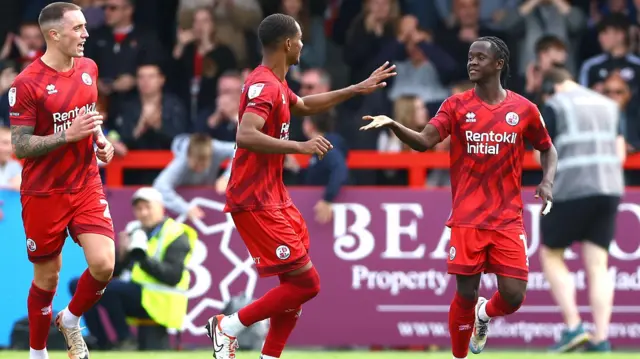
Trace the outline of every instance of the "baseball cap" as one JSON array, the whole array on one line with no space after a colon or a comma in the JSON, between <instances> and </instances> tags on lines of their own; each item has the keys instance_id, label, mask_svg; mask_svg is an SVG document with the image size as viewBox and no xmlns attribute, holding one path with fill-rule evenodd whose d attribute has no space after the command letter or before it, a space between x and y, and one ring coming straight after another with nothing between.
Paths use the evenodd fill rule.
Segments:
<instances>
[{"instance_id":1,"label":"baseball cap","mask_svg":"<svg viewBox=\"0 0 640 359\"><path fill-rule=\"evenodd\" d=\"M152 187L140 187L134 194L132 198L132 204L139 200L143 200L151 202L163 203L163 198L161 193L156 189Z\"/></svg>"}]
</instances>

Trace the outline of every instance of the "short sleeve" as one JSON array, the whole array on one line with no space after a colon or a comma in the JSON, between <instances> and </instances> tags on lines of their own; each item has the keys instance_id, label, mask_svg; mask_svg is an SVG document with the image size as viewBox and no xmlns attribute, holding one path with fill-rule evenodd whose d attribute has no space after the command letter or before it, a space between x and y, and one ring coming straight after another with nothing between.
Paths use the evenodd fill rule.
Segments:
<instances>
[{"instance_id":1,"label":"short sleeve","mask_svg":"<svg viewBox=\"0 0 640 359\"><path fill-rule=\"evenodd\" d=\"M451 132L453 122L455 115L451 104L452 100L448 97L441 105L436 114L428 123L436 127L440 135L440 139L443 140L449 136Z\"/></svg>"},{"instance_id":2,"label":"short sleeve","mask_svg":"<svg viewBox=\"0 0 640 359\"><path fill-rule=\"evenodd\" d=\"M298 96L288 87L286 89L287 91L289 103L290 106L293 106L297 104L298 100Z\"/></svg>"},{"instance_id":3,"label":"short sleeve","mask_svg":"<svg viewBox=\"0 0 640 359\"><path fill-rule=\"evenodd\" d=\"M16 79L8 93L10 120L11 125L18 126L35 126L36 121L37 101L33 89L21 79Z\"/></svg>"},{"instance_id":4,"label":"short sleeve","mask_svg":"<svg viewBox=\"0 0 640 359\"><path fill-rule=\"evenodd\" d=\"M531 108L527 120L527 126L525 130L524 136L533 146L537 151L546 151L552 146L552 142L548 132L547 131L544 119L542 115L535 105L531 104Z\"/></svg>"},{"instance_id":5,"label":"short sleeve","mask_svg":"<svg viewBox=\"0 0 640 359\"><path fill-rule=\"evenodd\" d=\"M247 104L245 109L245 113L253 113L267 120L271 111L278 96L278 89L276 85L269 83L255 83L248 86L246 95L247 97Z\"/></svg>"}]
</instances>

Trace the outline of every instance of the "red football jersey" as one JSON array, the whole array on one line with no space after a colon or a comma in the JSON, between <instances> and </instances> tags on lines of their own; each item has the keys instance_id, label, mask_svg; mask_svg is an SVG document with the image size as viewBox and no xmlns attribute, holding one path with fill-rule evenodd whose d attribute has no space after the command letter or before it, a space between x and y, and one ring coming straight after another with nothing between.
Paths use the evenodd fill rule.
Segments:
<instances>
[{"instance_id":1,"label":"red football jersey","mask_svg":"<svg viewBox=\"0 0 640 359\"><path fill-rule=\"evenodd\" d=\"M284 154L271 154L254 152L241 148L237 148L232 164L231 174L226 193L226 204L225 211L229 212L284 208L291 205L292 201L283 182L283 174ZM285 140L289 139L290 107L297 103L298 97L290 89L286 81L282 81L268 68L264 66L259 66L248 76L243 86L239 110L240 122L244 113L254 113L265 119L265 123L261 131L268 136Z\"/></svg>"},{"instance_id":2,"label":"red football jersey","mask_svg":"<svg viewBox=\"0 0 640 359\"><path fill-rule=\"evenodd\" d=\"M542 151L549 149L552 144L542 118L536 106L528 100L509 90L504 101L496 105L490 105L480 100L473 89L450 97L442 104L436 115L429 122L438 129L442 140L451 135L450 154L450 170L452 197L452 212L446 226L468 227L486 229L507 229L523 227L522 216L523 205L521 191L522 164L525 152L525 139L533 145L535 149Z\"/></svg>"},{"instance_id":3,"label":"red football jersey","mask_svg":"<svg viewBox=\"0 0 640 359\"><path fill-rule=\"evenodd\" d=\"M8 94L10 107L10 123L14 126L33 126L35 136L47 136L67 129L83 107L87 111L95 111L98 96L97 85L98 70L95 62L87 58L75 58L73 68L66 72L59 72L49 67L39 59L35 60L17 76ZM101 184L93 143L93 135L80 141L66 144L42 156L25 159L22 175L21 193L29 195L44 195L52 193L74 193L88 186Z\"/></svg>"}]
</instances>

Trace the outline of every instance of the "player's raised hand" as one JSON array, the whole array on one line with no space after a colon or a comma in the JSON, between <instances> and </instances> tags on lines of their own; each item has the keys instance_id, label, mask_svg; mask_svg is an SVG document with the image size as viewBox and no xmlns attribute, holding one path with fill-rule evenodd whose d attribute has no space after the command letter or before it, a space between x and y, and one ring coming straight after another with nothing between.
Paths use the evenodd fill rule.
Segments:
<instances>
[{"instance_id":1,"label":"player's raised hand","mask_svg":"<svg viewBox=\"0 0 640 359\"><path fill-rule=\"evenodd\" d=\"M543 216L549 213L551 209L553 200L552 191L552 185L549 183L544 181L538 185L535 192L535 198L539 198L543 201L543 206L541 210L541 215Z\"/></svg>"},{"instance_id":2,"label":"player's raised hand","mask_svg":"<svg viewBox=\"0 0 640 359\"><path fill-rule=\"evenodd\" d=\"M87 137L96 131L102 123L103 116L94 111L88 112L83 108L79 112L78 116L72 121L72 123L65 133L67 142L77 142Z\"/></svg>"},{"instance_id":3,"label":"player's raised hand","mask_svg":"<svg viewBox=\"0 0 640 359\"><path fill-rule=\"evenodd\" d=\"M389 126L391 124L395 122L394 120L384 115L380 115L378 116L364 116L363 119L364 120L372 121L370 123L360 128L361 131Z\"/></svg>"},{"instance_id":4,"label":"player's raised hand","mask_svg":"<svg viewBox=\"0 0 640 359\"><path fill-rule=\"evenodd\" d=\"M312 154L310 155L316 154L321 159L327 152L333 148L332 144L328 140L321 136L319 136L309 140L301 143L300 153L305 154Z\"/></svg>"},{"instance_id":5,"label":"player's raised hand","mask_svg":"<svg viewBox=\"0 0 640 359\"><path fill-rule=\"evenodd\" d=\"M397 73L395 71L396 66L391 64L387 61L381 66L377 69L365 80L355 86L355 91L360 94L369 94L378 89L386 87L387 83L386 84L385 80L391 77L396 76Z\"/></svg>"},{"instance_id":6,"label":"player's raised hand","mask_svg":"<svg viewBox=\"0 0 640 359\"><path fill-rule=\"evenodd\" d=\"M101 161L106 164L110 162L114 155L115 150L113 145L103 136L98 136L96 140L96 144L98 148L96 152L97 158Z\"/></svg>"}]
</instances>

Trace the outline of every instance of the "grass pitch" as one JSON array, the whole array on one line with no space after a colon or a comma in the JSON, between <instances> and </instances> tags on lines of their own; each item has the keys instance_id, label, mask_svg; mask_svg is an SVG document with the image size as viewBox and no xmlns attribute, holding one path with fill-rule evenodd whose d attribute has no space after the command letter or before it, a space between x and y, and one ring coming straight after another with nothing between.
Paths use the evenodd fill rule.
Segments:
<instances>
[{"instance_id":1,"label":"grass pitch","mask_svg":"<svg viewBox=\"0 0 640 359\"><path fill-rule=\"evenodd\" d=\"M364 352L350 351L346 352L324 351L290 351L283 354L282 359L452 359L451 353L445 352L396 352L392 351L382 352ZM92 352L91 359L185 359L212 358L212 351L184 351L182 352ZM557 359L591 359L602 358L602 355L586 353L558 354L515 352L494 352L488 351L478 356L470 354L469 358L484 359ZM28 351L0 351L0 359L28 359ZM612 353L604 356L608 359L640 359L640 352L629 352L627 353ZM239 352L236 359L259 359L259 352ZM50 352L50 359L66 359L67 355L63 352Z\"/></svg>"}]
</instances>

